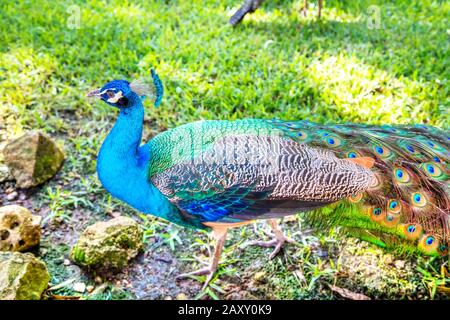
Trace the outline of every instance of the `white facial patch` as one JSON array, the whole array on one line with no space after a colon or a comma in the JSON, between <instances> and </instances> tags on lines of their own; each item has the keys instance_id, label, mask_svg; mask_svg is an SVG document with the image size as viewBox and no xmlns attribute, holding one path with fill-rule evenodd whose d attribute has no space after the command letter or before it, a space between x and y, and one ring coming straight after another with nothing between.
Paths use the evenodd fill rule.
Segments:
<instances>
[{"instance_id":1,"label":"white facial patch","mask_svg":"<svg viewBox=\"0 0 450 320\"><path fill-rule=\"evenodd\" d=\"M107 100L107 102L112 103L117 103L119 99L123 97L123 95L121 91L118 91L115 95Z\"/></svg>"}]
</instances>

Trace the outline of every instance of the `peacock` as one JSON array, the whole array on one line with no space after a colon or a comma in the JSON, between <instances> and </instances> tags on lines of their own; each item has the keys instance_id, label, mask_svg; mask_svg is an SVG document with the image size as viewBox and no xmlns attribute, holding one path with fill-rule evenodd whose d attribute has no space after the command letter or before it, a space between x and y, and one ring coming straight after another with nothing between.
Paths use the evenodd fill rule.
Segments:
<instances>
[{"instance_id":1,"label":"peacock","mask_svg":"<svg viewBox=\"0 0 450 320\"><path fill-rule=\"evenodd\" d=\"M236 26L237 25L242 21L246 14L251 13L252 13L260 7L264 0L245 0L243 4L241 6L232 16L229 20L229 22L232 26ZM323 4L323 0L318 0L317 18L321 17L322 6ZM307 12L308 8L308 0L304 0L303 5L303 7L302 11L304 16L306 17Z\"/></svg>"},{"instance_id":2,"label":"peacock","mask_svg":"<svg viewBox=\"0 0 450 320\"><path fill-rule=\"evenodd\" d=\"M144 214L151 214L182 226L211 231L217 243L209 267L181 275L179 279L192 275L206 275L205 287L212 278L217 268L228 230L266 218L274 232L274 240L257 244L276 247L269 258L274 258L285 242L293 241L285 236L275 219L301 212L317 225L328 226L338 225L354 235L383 247L443 256L447 255L450 236L450 205L449 184L450 132L424 125L401 125L331 124L325 125L304 121L286 121L275 119L246 119L231 121L204 120L186 124L158 134L145 144L141 144L144 115L143 99L148 96L156 107L160 105L164 90L162 83L156 72L151 69L151 81L139 81L114 80L88 94L120 110L118 119L101 146L97 161L98 177L105 189L118 198Z\"/></svg>"},{"instance_id":3,"label":"peacock","mask_svg":"<svg viewBox=\"0 0 450 320\"><path fill-rule=\"evenodd\" d=\"M236 26L238 24L242 21L246 14L254 12L263 2L265 0L245 0L243 4L241 6L232 16L229 20L229 22L232 26Z\"/></svg>"}]
</instances>

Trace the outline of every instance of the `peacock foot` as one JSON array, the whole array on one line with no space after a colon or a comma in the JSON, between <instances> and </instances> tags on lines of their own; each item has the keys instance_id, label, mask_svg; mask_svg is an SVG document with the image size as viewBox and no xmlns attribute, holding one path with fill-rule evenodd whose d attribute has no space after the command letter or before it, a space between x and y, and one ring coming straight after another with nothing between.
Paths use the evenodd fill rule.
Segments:
<instances>
[{"instance_id":1,"label":"peacock foot","mask_svg":"<svg viewBox=\"0 0 450 320\"><path fill-rule=\"evenodd\" d=\"M206 279L202 288L202 291L205 290L208 285L213 278L217 269L225 241L227 232L227 228L216 228L213 234L217 241L213 255L212 255L210 263L208 267L205 267L198 270L187 273L182 274L176 277L177 280L190 277L190 276L207 275Z\"/></svg>"},{"instance_id":2,"label":"peacock foot","mask_svg":"<svg viewBox=\"0 0 450 320\"><path fill-rule=\"evenodd\" d=\"M270 235L274 237L272 240L266 241L252 241L247 244L248 245L256 245L264 247L275 247L271 254L269 256L269 260L273 259L279 252L285 243L294 243L295 241L284 235L280 229L276 221L274 220L269 220L269 223L274 233Z\"/></svg>"},{"instance_id":3,"label":"peacock foot","mask_svg":"<svg viewBox=\"0 0 450 320\"><path fill-rule=\"evenodd\" d=\"M256 245L264 247L275 247L271 254L269 256L269 260L272 260L279 252L285 243L294 243L295 241L283 235L283 237L275 237L274 239L267 241L253 241L248 243L248 245Z\"/></svg>"},{"instance_id":4,"label":"peacock foot","mask_svg":"<svg viewBox=\"0 0 450 320\"><path fill-rule=\"evenodd\" d=\"M201 290L205 290L209 283L212 279L216 271L216 268L211 268L213 267L209 266L188 273L184 273L177 276L175 280L180 280L184 278L188 278L191 276L198 276L207 275L207 277Z\"/></svg>"}]
</instances>

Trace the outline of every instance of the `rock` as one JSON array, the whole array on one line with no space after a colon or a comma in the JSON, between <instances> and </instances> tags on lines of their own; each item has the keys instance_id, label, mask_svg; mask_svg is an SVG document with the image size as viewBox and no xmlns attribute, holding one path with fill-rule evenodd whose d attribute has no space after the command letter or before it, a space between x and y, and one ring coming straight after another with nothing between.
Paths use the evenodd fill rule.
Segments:
<instances>
[{"instance_id":1,"label":"rock","mask_svg":"<svg viewBox=\"0 0 450 320\"><path fill-rule=\"evenodd\" d=\"M401 260L396 260L394 263L395 267L398 269L404 269L405 267L405 261Z\"/></svg>"},{"instance_id":2,"label":"rock","mask_svg":"<svg viewBox=\"0 0 450 320\"><path fill-rule=\"evenodd\" d=\"M84 293L86 291L86 287L85 283L78 282L73 285L73 290L80 293Z\"/></svg>"},{"instance_id":3,"label":"rock","mask_svg":"<svg viewBox=\"0 0 450 320\"><path fill-rule=\"evenodd\" d=\"M9 171L8 167L4 164L0 163L0 183L2 183L8 181L12 178Z\"/></svg>"},{"instance_id":4,"label":"rock","mask_svg":"<svg viewBox=\"0 0 450 320\"><path fill-rule=\"evenodd\" d=\"M17 186L21 188L29 188L40 184L54 176L61 166L64 159L64 154L51 138L39 131L31 131L18 138L8 143L3 150L4 158L5 162L9 169L9 171L16 181Z\"/></svg>"},{"instance_id":5,"label":"rock","mask_svg":"<svg viewBox=\"0 0 450 320\"><path fill-rule=\"evenodd\" d=\"M177 295L176 300L186 300L188 299L187 296L183 293L181 293Z\"/></svg>"},{"instance_id":6,"label":"rock","mask_svg":"<svg viewBox=\"0 0 450 320\"><path fill-rule=\"evenodd\" d=\"M385 254L384 259L384 263L389 265L394 263L394 259L393 255L388 253L389 254Z\"/></svg>"},{"instance_id":7,"label":"rock","mask_svg":"<svg viewBox=\"0 0 450 320\"><path fill-rule=\"evenodd\" d=\"M12 187L8 187L5 191L7 193L11 193L16 190Z\"/></svg>"},{"instance_id":8,"label":"rock","mask_svg":"<svg viewBox=\"0 0 450 320\"><path fill-rule=\"evenodd\" d=\"M83 272L81 268L80 267L73 264L69 265L70 266L65 267L65 270L68 278L74 279L73 283L79 282L83 282L82 277L83 279Z\"/></svg>"},{"instance_id":9,"label":"rock","mask_svg":"<svg viewBox=\"0 0 450 320\"><path fill-rule=\"evenodd\" d=\"M7 194L6 198L8 201L12 201L16 199L17 199L18 195L19 194L15 191L12 192L8 194Z\"/></svg>"},{"instance_id":10,"label":"rock","mask_svg":"<svg viewBox=\"0 0 450 320\"><path fill-rule=\"evenodd\" d=\"M86 289L88 293L92 293L94 291L95 287L92 285L90 285L86 287Z\"/></svg>"},{"instance_id":11,"label":"rock","mask_svg":"<svg viewBox=\"0 0 450 320\"><path fill-rule=\"evenodd\" d=\"M69 259L64 259L63 263L65 266L69 266L71 263Z\"/></svg>"},{"instance_id":12,"label":"rock","mask_svg":"<svg viewBox=\"0 0 450 320\"><path fill-rule=\"evenodd\" d=\"M99 222L90 226L83 232L78 241L72 249L70 257L76 263L83 266L87 266L95 268L121 268L127 265L130 260L136 256L143 247L143 232L138 223L130 218L124 217L118 217L105 222Z\"/></svg>"},{"instance_id":13,"label":"rock","mask_svg":"<svg viewBox=\"0 0 450 320\"><path fill-rule=\"evenodd\" d=\"M266 275L265 272L262 271L260 272L255 273L253 279L258 282L263 282L265 278Z\"/></svg>"},{"instance_id":14,"label":"rock","mask_svg":"<svg viewBox=\"0 0 450 320\"><path fill-rule=\"evenodd\" d=\"M94 279L94 282L97 284L101 284L103 282L101 277L100 276L96 276Z\"/></svg>"},{"instance_id":15,"label":"rock","mask_svg":"<svg viewBox=\"0 0 450 320\"><path fill-rule=\"evenodd\" d=\"M32 215L28 209L17 205L7 205L9 206L0 207L0 251L24 251L38 245L40 241L41 231L40 227L41 217L36 215Z\"/></svg>"},{"instance_id":16,"label":"rock","mask_svg":"<svg viewBox=\"0 0 450 320\"><path fill-rule=\"evenodd\" d=\"M50 278L46 265L41 261L29 253L9 252L0 252L0 300L38 300L48 285Z\"/></svg>"}]
</instances>

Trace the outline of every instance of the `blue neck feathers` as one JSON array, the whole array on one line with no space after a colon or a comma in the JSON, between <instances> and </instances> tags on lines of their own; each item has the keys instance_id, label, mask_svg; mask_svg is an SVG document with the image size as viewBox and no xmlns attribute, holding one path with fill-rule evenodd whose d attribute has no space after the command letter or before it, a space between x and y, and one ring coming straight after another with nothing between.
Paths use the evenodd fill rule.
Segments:
<instances>
[{"instance_id":1,"label":"blue neck feathers","mask_svg":"<svg viewBox=\"0 0 450 320\"><path fill-rule=\"evenodd\" d=\"M142 134L144 115L144 109L140 97L131 91L127 96L129 101L127 107L121 109L119 116L113 128L102 145L97 160L97 172L102 185L115 197L127 203L136 209L144 213L155 215L173 222L185 225L190 223L181 218L177 208L173 206L149 180L148 176L150 159L150 148L146 145L140 146Z\"/></svg>"}]
</instances>

